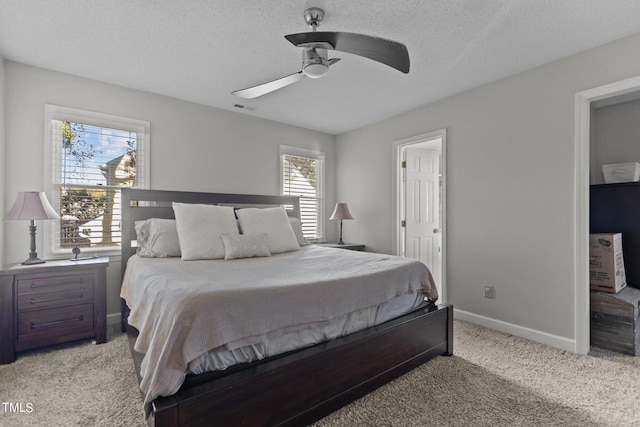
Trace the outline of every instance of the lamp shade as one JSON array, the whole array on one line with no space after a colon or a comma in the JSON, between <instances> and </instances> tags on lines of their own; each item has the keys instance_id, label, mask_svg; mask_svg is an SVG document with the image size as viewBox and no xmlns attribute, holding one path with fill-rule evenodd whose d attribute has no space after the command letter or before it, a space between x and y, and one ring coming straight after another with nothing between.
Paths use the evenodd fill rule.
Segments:
<instances>
[{"instance_id":1,"label":"lamp shade","mask_svg":"<svg viewBox=\"0 0 640 427\"><path fill-rule=\"evenodd\" d=\"M330 220L343 219L354 219L349 211L348 207L346 203L337 203L333 212L330 218Z\"/></svg>"},{"instance_id":2,"label":"lamp shade","mask_svg":"<svg viewBox=\"0 0 640 427\"><path fill-rule=\"evenodd\" d=\"M45 192L19 192L16 198L14 205L5 217L6 220L32 220L55 219L59 219L59 216L47 199Z\"/></svg>"}]
</instances>

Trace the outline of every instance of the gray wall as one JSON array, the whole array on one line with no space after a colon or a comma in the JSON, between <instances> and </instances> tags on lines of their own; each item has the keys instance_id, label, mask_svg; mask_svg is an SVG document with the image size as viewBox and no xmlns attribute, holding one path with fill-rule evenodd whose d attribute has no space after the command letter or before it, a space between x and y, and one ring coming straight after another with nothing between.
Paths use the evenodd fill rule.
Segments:
<instances>
[{"instance_id":1,"label":"gray wall","mask_svg":"<svg viewBox=\"0 0 640 427\"><path fill-rule=\"evenodd\" d=\"M574 320L576 239L575 184L576 173L574 148L575 94L581 91L640 75L639 34L434 103L387 120L338 136L337 141L338 200L347 202L356 220L349 222L349 241L366 243L371 250L390 253L392 249L392 218L393 206L392 145L394 141L443 128L447 128L447 273L448 301L457 309L500 326L508 325L566 342L575 341ZM483 299L483 285L495 285L495 299Z\"/></svg>"},{"instance_id":2,"label":"gray wall","mask_svg":"<svg viewBox=\"0 0 640 427\"><path fill-rule=\"evenodd\" d=\"M640 163L640 100L635 100L593 109L591 115L593 124L592 135L593 142L591 154L593 158L591 174L591 183L596 184L605 183L602 171L602 164L609 164L636 162Z\"/></svg>"},{"instance_id":3,"label":"gray wall","mask_svg":"<svg viewBox=\"0 0 640 427\"><path fill-rule=\"evenodd\" d=\"M214 108L20 64L6 60L5 64L6 98L6 156L3 171L6 180L3 186L5 204L12 203L18 191L43 188L44 111L46 103L151 121L150 151L151 167L151 188L156 189L223 192L254 194L279 194L279 145L282 144L326 152L326 205L325 219L329 217L335 201L335 136ZM4 261L9 264L20 262L27 257L29 250L27 223L8 222L4 224L6 236L4 240ZM120 264L113 257L108 272L108 313L113 314L119 311L119 278ZM327 222L327 239L337 239L337 232L333 223ZM43 244L39 235L38 246Z\"/></svg>"}]
</instances>

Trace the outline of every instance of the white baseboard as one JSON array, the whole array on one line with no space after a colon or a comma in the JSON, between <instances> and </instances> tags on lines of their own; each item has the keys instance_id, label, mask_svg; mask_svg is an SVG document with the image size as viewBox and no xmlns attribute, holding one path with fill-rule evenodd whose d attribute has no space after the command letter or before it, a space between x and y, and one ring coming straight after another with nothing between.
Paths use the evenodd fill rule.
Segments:
<instances>
[{"instance_id":1,"label":"white baseboard","mask_svg":"<svg viewBox=\"0 0 640 427\"><path fill-rule=\"evenodd\" d=\"M112 314L107 314L106 319L107 325L118 324L121 322L121 317L120 313L110 313Z\"/></svg>"},{"instance_id":2,"label":"white baseboard","mask_svg":"<svg viewBox=\"0 0 640 427\"><path fill-rule=\"evenodd\" d=\"M454 308L454 319L459 319L485 327L540 343L571 352L576 352L576 343L575 339L571 339L555 335L498 320L457 309Z\"/></svg>"}]
</instances>

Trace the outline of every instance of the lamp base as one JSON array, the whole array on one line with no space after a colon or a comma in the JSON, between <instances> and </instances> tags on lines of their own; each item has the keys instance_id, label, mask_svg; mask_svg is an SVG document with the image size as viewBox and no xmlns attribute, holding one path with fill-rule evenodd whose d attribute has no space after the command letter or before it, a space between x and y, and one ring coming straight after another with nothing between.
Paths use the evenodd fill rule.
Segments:
<instances>
[{"instance_id":1,"label":"lamp base","mask_svg":"<svg viewBox=\"0 0 640 427\"><path fill-rule=\"evenodd\" d=\"M29 265L42 264L46 262L36 257L32 257L34 258L29 258L20 264L25 265Z\"/></svg>"},{"instance_id":2,"label":"lamp base","mask_svg":"<svg viewBox=\"0 0 640 427\"><path fill-rule=\"evenodd\" d=\"M38 258L36 248L36 227L35 222L32 218L29 228L30 234L30 250L28 259L21 263L23 265L32 265L45 263L45 261Z\"/></svg>"},{"instance_id":3,"label":"lamp base","mask_svg":"<svg viewBox=\"0 0 640 427\"><path fill-rule=\"evenodd\" d=\"M340 221L340 227L339 242L338 240L337 245L344 245L345 243L343 241L342 235L343 223L341 218Z\"/></svg>"}]
</instances>

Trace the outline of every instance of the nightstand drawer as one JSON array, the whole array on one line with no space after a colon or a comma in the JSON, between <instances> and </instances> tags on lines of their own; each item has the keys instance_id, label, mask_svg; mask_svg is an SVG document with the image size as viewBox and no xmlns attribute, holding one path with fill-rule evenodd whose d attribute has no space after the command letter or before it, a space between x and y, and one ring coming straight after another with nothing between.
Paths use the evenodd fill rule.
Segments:
<instances>
[{"instance_id":1,"label":"nightstand drawer","mask_svg":"<svg viewBox=\"0 0 640 427\"><path fill-rule=\"evenodd\" d=\"M23 350L32 347L53 344L94 336L94 322L93 303L49 309L18 312L18 323L17 350Z\"/></svg>"},{"instance_id":2,"label":"nightstand drawer","mask_svg":"<svg viewBox=\"0 0 640 427\"><path fill-rule=\"evenodd\" d=\"M66 290L71 288L84 287L93 287L93 274L72 274L70 275L38 276L39 275L27 276L19 276L17 283L17 287L18 295L35 292L44 291L51 291Z\"/></svg>"},{"instance_id":3,"label":"nightstand drawer","mask_svg":"<svg viewBox=\"0 0 640 427\"><path fill-rule=\"evenodd\" d=\"M18 296L18 311L40 308L53 307L57 306L89 302L93 301L93 286L68 284L55 288L55 291L47 292L25 293Z\"/></svg>"}]
</instances>

